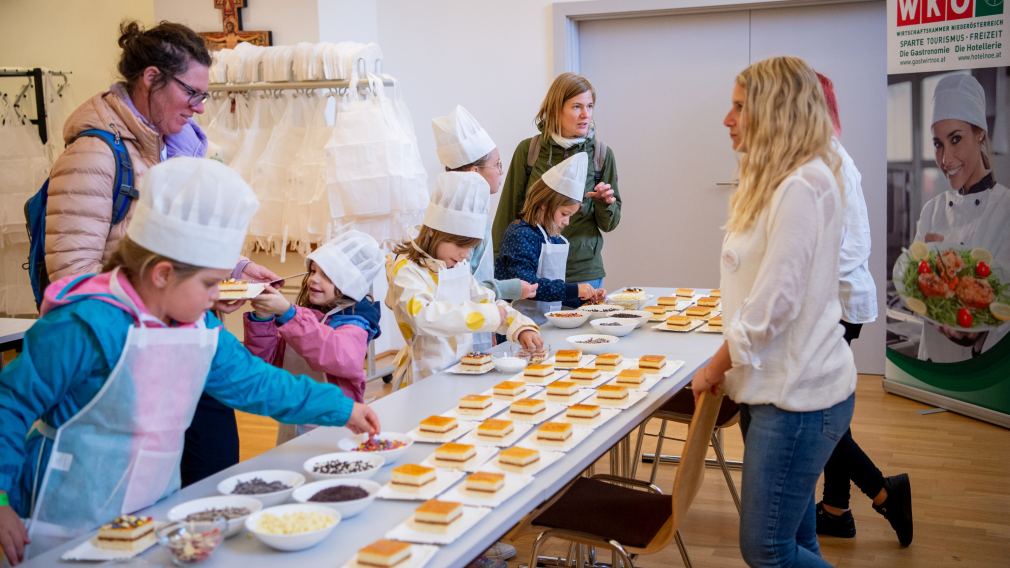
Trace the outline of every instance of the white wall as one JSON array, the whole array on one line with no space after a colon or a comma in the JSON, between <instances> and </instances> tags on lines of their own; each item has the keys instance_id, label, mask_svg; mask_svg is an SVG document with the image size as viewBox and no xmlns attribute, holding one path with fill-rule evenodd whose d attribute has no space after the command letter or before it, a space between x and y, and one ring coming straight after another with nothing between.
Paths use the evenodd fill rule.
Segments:
<instances>
[{"instance_id":1,"label":"white wall","mask_svg":"<svg viewBox=\"0 0 1010 568\"><path fill-rule=\"evenodd\" d=\"M96 93L106 90L116 79L120 50L117 43L120 22L125 19L136 19L147 25L154 21L152 0L77 0L70 2L63 0L1 0L0 5L0 66L39 67L72 72L68 104L73 108ZM10 93L11 79L1 79L0 89Z\"/></svg>"}]
</instances>

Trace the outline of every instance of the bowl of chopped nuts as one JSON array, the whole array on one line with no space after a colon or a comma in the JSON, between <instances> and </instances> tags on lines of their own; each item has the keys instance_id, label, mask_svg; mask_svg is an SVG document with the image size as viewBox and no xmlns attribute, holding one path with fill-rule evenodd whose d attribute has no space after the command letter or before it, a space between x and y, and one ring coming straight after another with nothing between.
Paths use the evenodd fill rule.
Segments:
<instances>
[{"instance_id":1,"label":"bowl of chopped nuts","mask_svg":"<svg viewBox=\"0 0 1010 568\"><path fill-rule=\"evenodd\" d=\"M633 331L637 326L638 321L611 317L597 319L590 322L590 325L600 333L613 336L620 337L627 335Z\"/></svg>"},{"instance_id":2,"label":"bowl of chopped nuts","mask_svg":"<svg viewBox=\"0 0 1010 568\"><path fill-rule=\"evenodd\" d=\"M588 312L591 319L596 319L604 317L608 317L615 312L621 311L625 308L623 306L612 304L587 304L579 307L579 311Z\"/></svg>"},{"instance_id":3,"label":"bowl of chopped nuts","mask_svg":"<svg viewBox=\"0 0 1010 568\"><path fill-rule=\"evenodd\" d=\"M262 502L250 496L227 495L196 499L181 504L170 509L167 515L169 522L210 522L220 517L226 519L225 538L230 537L241 532L245 518L263 508Z\"/></svg>"},{"instance_id":4,"label":"bowl of chopped nuts","mask_svg":"<svg viewBox=\"0 0 1010 568\"><path fill-rule=\"evenodd\" d=\"M171 522L157 529L155 535L157 540L171 555L173 564L180 566L186 566L199 563L209 558L224 539L228 522L222 517L207 521L177 521Z\"/></svg>"},{"instance_id":5,"label":"bowl of chopped nuts","mask_svg":"<svg viewBox=\"0 0 1010 568\"><path fill-rule=\"evenodd\" d=\"M383 456L386 465L393 463L413 444L413 439L405 434L393 432L382 432L369 438L367 433L360 434L353 437L341 439L337 444L338 448L346 452L357 452Z\"/></svg>"},{"instance_id":6,"label":"bowl of chopped nuts","mask_svg":"<svg viewBox=\"0 0 1010 568\"><path fill-rule=\"evenodd\" d=\"M652 315L651 312L643 310L621 310L623 311L615 312L607 317L614 318L634 323L636 328L644 325Z\"/></svg>"},{"instance_id":7,"label":"bowl of chopped nuts","mask_svg":"<svg viewBox=\"0 0 1010 568\"><path fill-rule=\"evenodd\" d=\"M575 328L580 326L586 322L590 317L590 313L580 310L563 310L559 311L554 311L545 313L545 317L556 327L564 329Z\"/></svg>"},{"instance_id":8,"label":"bowl of chopped nuts","mask_svg":"<svg viewBox=\"0 0 1010 568\"><path fill-rule=\"evenodd\" d=\"M612 335L594 334L583 334L566 337L566 341L574 347L581 350L586 353L597 354L609 351L615 343L619 341L618 337Z\"/></svg>"},{"instance_id":9,"label":"bowl of chopped nuts","mask_svg":"<svg viewBox=\"0 0 1010 568\"><path fill-rule=\"evenodd\" d=\"M304 462L303 469L309 476L317 480L357 478L369 478L375 475L385 462L384 458L380 455L358 452L339 452L320 455L310 458Z\"/></svg>"}]
</instances>

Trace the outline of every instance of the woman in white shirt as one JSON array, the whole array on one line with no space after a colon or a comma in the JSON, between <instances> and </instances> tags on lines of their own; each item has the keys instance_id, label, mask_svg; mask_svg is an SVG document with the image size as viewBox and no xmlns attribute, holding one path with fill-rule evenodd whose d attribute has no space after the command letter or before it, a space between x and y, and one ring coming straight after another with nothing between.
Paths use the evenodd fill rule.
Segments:
<instances>
[{"instance_id":1,"label":"woman in white shirt","mask_svg":"<svg viewBox=\"0 0 1010 568\"><path fill-rule=\"evenodd\" d=\"M904 473L884 478L882 473L852 437L851 430L847 430L830 456L824 470L823 500L816 505L816 526L818 534L852 539L856 533L855 520L849 508L850 494L850 481L872 500L872 507L885 517L895 531L902 546L911 544L913 529L909 476ZM840 296L842 311L841 324L845 331L844 339L849 344L859 336L863 324L875 321L877 314L876 288L868 267L870 252L870 232L867 209L861 186L861 174L838 138L841 134L841 125L832 81L818 72L835 135L832 145L841 158L841 173L844 202L843 226L840 261Z\"/></svg>"},{"instance_id":2,"label":"woman in white shirt","mask_svg":"<svg viewBox=\"0 0 1010 568\"><path fill-rule=\"evenodd\" d=\"M815 528L815 486L826 461L851 421L856 375L852 354L842 335L838 277L843 216L839 177L840 159L832 147L832 129L816 74L800 58L774 57L751 65L736 78L731 109L725 119L734 149L739 152L739 188L732 197L721 257L721 282L726 341L705 367L696 372L691 385L695 393L721 388L741 406L741 426L745 440L740 545L744 560L751 566L830 566L820 555Z\"/></svg>"}]
</instances>

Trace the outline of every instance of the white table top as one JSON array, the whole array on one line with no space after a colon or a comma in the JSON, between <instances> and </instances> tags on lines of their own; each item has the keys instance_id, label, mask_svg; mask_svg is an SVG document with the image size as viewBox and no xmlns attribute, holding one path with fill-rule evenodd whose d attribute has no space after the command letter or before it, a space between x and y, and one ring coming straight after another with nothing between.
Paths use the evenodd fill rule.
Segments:
<instances>
[{"instance_id":1,"label":"white table top","mask_svg":"<svg viewBox=\"0 0 1010 568\"><path fill-rule=\"evenodd\" d=\"M0 345L19 340L23 338L25 332L35 323L36 319L10 318L0 318Z\"/></svg>"},{"instance_id":2,"label":"white table top","mask_svg":"<svg viewBox=\"0 0 1010 568\"><path fill-rule=\"evenodd\" d=\"M650 354L663 354L686 363L672 378L662 380L645 399L595 430L586 441L567 453L559 461L536 474L533 482L481 520L476 530L469 531L454 543L441 547L429 565L444 567L465 566L537 506L547 500L632 430L689 381L690 375L715 352L722 340L721 335L700 333L673 333L654 330L647 324L620 340L611 350L628 357ZM228 539L203 566L210 568L272 566L282 562L305 566L341 566L366 544L383 537L385 533L411 515L419 503L378 499L362 513L340 524L328 538L318 545L305 551L284 553L271 550L247 533ZM372 404L386 431L407 432L425 417L453 408L461 396L486 390L507 376L496 371L485 375L452 375L441 373L378 400ZM337 441L351 434L344 428L319 428L255 458L241 463L191 486L142 512L163 521L170 508L185 501L217 494L216 486L219 481L237 473L266 469L287 469L301 472L303 462L311 456L337 451ZM570 348L563 338L579 333L590 333L594 330L587 323L577 329L558 329L547 323L541 332L553 350ZM415 443L396 463L421 463L438 445ZM58 556L85 538L83 537L29 561L28 566L61 564ZM168 553L156 546L143 555L144 559L159 564L168 564ZM385 484L390 478L390 467L385 467L372 479ZM672 288L648 289L651 294L672 294Z\"/></svg>"}]
</instances>

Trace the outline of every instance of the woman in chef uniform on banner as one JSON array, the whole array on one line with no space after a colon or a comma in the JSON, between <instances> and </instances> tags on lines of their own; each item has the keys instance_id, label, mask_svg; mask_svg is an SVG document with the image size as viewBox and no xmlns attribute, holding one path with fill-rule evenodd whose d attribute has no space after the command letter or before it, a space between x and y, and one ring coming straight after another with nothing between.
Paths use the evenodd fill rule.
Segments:
<instances>
[{"instance_id":1,"label":"woman in chef uniform on banner","mask_svg":"<svg viewBox=\"0 0 1010 568\"><path fill-rule=\"evenodd\" d=\"M975 78L967 74L945 76L938 84L934 92L932 131L936 162L953 188L933 198L924 205L916 229L915 241L924 241L931 247L965 249L980 247L992 252L994 266L1010 268L1010 192L1005 185L996 183L992 170L984 90ZM969 333L925 322L919 349L919 359L945 363L965 360L978 355L995 345L1007 332L1007 325L995 331Z\"/></svg>"},{"instance_id":2,"label":"woman in chef uniform on banner","mask_svg":"<svg viewBox=\"0 0 1010 568\"><path fill-rule=\"evenodd\" d=\"M465 108L457 105L450 114L432 119L432 128L436 144L436 151L440 162L447 171L464 172L475 172L486 180L490 188L490 194L494 195L500 190L503 174L499 150L488 134ZM473 250L470 260L471 271L477 281L494 292L497 300L513 300L531 298L536 294L537 285L528 283L519 279L499 280L494 279L494 262L491 232L491 220L489 216L483 240ZM474 351L488 351L492 346L490 333L480 333L474 335Z\"/></svg>"}]
</instances>

